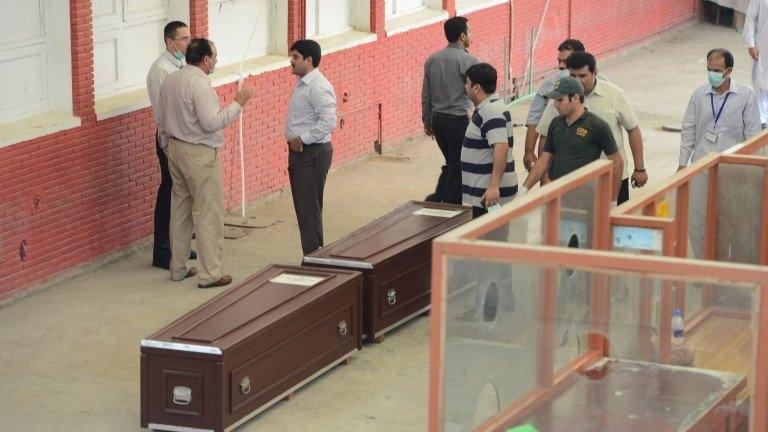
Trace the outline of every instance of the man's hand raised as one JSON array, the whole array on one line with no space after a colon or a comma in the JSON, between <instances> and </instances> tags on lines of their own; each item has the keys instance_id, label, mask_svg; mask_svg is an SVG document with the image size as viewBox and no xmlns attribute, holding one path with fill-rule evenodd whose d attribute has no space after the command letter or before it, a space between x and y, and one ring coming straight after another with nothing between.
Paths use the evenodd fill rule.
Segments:
<instances>
[{"instance_id":1,"label":"man's hand raised","mask_svg":"<svg viewBox=\"0 0 768 432\"><path fill-rule=\"evenodd\" d=\"M254 93L254 89L250 88L243 88L237 92L235 96L235 100L242 108L248 100L252 97Z\"/></svg>"}]
</instances>

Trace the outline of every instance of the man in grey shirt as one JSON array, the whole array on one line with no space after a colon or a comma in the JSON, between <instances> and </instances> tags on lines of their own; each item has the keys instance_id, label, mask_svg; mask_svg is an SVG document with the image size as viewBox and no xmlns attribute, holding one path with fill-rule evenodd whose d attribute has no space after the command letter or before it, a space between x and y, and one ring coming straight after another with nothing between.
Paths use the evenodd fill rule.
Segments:
<instances>
[{"instance_id":1,"label":"man in grey shirt","mask_svg":"<svg viewBox=\"0 0 768 432\"><path fill-rule=\"evenodd\" d=\"M471 66L478 63L477 59L466 51L470 44L470 33L466 17L452 17L444 23L445 36L449 43L447 47L430 56L425 63L425 72L422 89L422 118L425 134L435 139L445 159L435 192L427 197L427 201L461 204L462 196L460 157L464 137L469 121L467 110L472 106L465 92L463 74Z\"/></svg>"}]
</instances>

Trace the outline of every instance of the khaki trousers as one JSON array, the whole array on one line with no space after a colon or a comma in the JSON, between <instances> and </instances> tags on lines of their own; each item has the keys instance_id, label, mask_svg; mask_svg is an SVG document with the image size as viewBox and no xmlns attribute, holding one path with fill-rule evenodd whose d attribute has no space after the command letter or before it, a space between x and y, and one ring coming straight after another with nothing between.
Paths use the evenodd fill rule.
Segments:
<instances>
[{"instance_id":1,"label":"khaki trousers","mask_svg":"<svg viewBox=\"0 0 768 432\"><path fill-rule=\"evenodd\" d=\"M182 280L188 271L187 261L190 253L193 233L195 233L198 258L198 284L208 284L218 281L222 274L222 260L224 241L224 225L222 180L218 150L201 144L194 144L171 139L166 149L173 183L171 197L170 239L172 256L170 266L171 280Z\"/></svg>"}]
</instances>

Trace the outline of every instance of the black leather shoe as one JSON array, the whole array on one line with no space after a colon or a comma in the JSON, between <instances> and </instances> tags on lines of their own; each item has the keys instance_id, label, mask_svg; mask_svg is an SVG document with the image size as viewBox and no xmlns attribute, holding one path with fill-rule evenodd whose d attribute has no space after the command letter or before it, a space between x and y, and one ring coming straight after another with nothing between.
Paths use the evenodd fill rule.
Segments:
<instances>
[{"instance_id":1,"label":"black leather shoe","mask_svg":"<svg viewBox=\"0 0 768 432\"><path fill-rule=\"evenodd\" d=\"M155 267L168 270L170 267L170 260L153 260L152 265Z\"/></svg>"},{"instance_id":2,"label":"black leather shoe","mask_svg":"<svg viewBox=\"0 0 768 432\"><path fill-rule=\"evenodd\" d=\"M193 250L190 252L189 259L194 260L198 259L197 258L197 254L196 251Z\"/></svg>"}]
</instances>

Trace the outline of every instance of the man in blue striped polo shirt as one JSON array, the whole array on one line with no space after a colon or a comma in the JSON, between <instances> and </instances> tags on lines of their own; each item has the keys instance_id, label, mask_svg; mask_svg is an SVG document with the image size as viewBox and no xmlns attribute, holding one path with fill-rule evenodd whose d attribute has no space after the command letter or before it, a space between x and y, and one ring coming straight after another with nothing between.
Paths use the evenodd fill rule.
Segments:
<instances>
[{"instance_id":1,"label":"man in blue striped polo shirt","mask_svg":"<svg viewBox=\"0 0 768 432\"><path fill-rule=\"evenodd\" d=\"M486 213L489 208L511 201L517 192L517 183L514 160L510 149L512 145L512 132L510 115L502 98L496 94L497 72L489 63L479 63L468 68L465 73L465 89L469 98L476 107L466 131L460 158L461 164L463 203L473 207L473 218Z\"/></svg>"},{"instance_id":2,"label":"man in blue striped polo shirt","mask_svg":"<svg viewBox=\"0 0 768 432\"><path fill-rule=\"evenodd\" d=\"M489 63L479 63L468 68L465 73L465 89L469 98L476 107L466 131L460 158L461 164L463 203L472 206L474 217L479 217L501 204L511 201L517 192L517 183L514 160L510 150L512 145L512 129L510 115L502 98L496 94L497 72ZM511 270L509 265L497 263L483 263L478 265L471 265L468 271L474 274L477 286L473 305L454 317L460 321L496 321L500 309L508 311L515 311L515 299L511 285ZM508 226L504 226L484 236L483 239L506 242L508 237Z\"/></svg>"}]
</instances>

